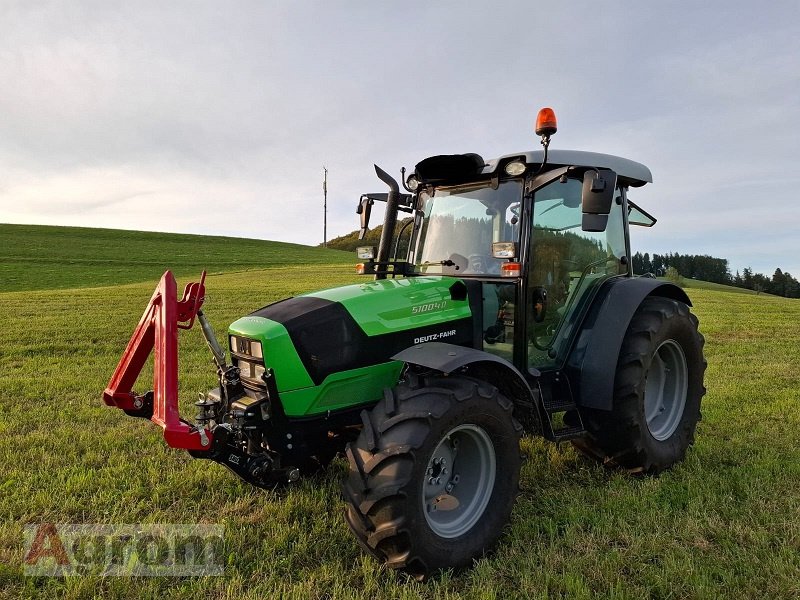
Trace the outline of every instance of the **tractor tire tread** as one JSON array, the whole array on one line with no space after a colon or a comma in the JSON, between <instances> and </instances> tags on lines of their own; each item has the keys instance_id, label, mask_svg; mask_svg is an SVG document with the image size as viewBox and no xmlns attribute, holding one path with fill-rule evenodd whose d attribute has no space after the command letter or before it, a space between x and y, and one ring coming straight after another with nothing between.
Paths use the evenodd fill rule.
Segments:
<instances>
[{"instance_id":1,"label":"tractor tire tread","mask_svg":"<svg viewBox=\"0 0 800 600\"><path fill-rule=\"evenodd\" d=\"M518 442L523 428L512 415L513 403L500 394L495 387L482 381L464 377L451 377L429 374L415 378L407 378L395 389L384 393L384 402L379 402L364 421L365 427L357 441L348 445L346 454L350 465L350 473L343 486L346 503L346 521L362 547L390 568L401 568L418 577L424 577L429 571L452 566L465 566L472 561L472 556L457 565L446 564L452 557L425 555L409 531L412 525L402 508L415 483L410 474L417 460L426 460L415 455L420 445L416 443L404 443L410 432L420 439L424 439L436 422L455 406L475 397L494 404L512 421L516 447L512 456L519 457ZM519 467L512 488L518 490ZM492 533L492 544L500 534L499 530Z\"/></svg>"},{"instance_id":2,"label":"tractor tire tread","mask_svg":"<svg viewBox=\"0 0 800 600\"><path fill-rule=\"evenodd\" d=\"M689 446L693 445L696 422L701 419L700 404L706 389L702 382L707 363L703 355L704 337L698 332L698 320L685 303L660 297L647 297L633 316L623 340L616 371L613 407L611 411L583 409L589 435L572 443L582 453L611 467L618 467L636 474L658 474L683 459ZM643 400L647 369L664 330L681 331L689 340L691 356L695 357L694 364L687 355L687 367L689 371L689 386L684 414L678 428L669 438L668 448L659 449L643 422Z\"/></svg>"}]
</instances>

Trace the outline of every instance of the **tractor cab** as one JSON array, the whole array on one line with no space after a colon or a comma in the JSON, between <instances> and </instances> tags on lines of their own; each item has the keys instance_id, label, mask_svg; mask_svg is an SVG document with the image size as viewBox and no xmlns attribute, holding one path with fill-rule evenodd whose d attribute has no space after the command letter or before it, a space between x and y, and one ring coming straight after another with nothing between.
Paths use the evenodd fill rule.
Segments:
<instances>
[{"instance_id":1,"label":"tractor cab","mask_svg":"<svg viewBox=\"0 0 800 600\"><path fill-rule=\"evenodd\" d=\"M432 156L420 162L406 180L400 208L412 213L407 257L380 257L361 270L379 277L402 275L413 277L434 275L456 277L481 290L482 349L512 362L521 372L560 368L597 289L610 278L632 276L628 225L633 224L652 226L655 220L627 199L627 189L653 181L647 166L619 157L588 152L548 150L549 138L555 131L555 119L550 115L551 128L543 130L541 114L536 132L541 132L544 150L514 154L487 161L476 154ZM363 248L359 256L371 257L370 249Z\"/></svg>"}]
</instances>

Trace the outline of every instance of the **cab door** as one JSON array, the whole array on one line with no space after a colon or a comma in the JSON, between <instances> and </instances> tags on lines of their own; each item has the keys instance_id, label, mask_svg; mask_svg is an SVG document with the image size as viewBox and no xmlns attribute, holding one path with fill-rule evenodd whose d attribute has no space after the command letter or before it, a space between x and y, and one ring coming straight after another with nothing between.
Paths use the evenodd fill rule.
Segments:
<instances>
[{"instance_id":1,"label":"cab door","mask_svg":"<svg viewBox=\"0 0 800 600\"><path fill-rule=\"evenodd\" d=\"M628 274L625 232L622 211L622 190L617 188L606 230L602 232L587 232L582 230L581 194L582 190L582 179L568 178L564 180L555 180L536 191L533 196L533 204L526 297L527 301L527 367L541 368L556 367L562 362L576 326L594 294L602 283L612 277Z\"/></svg>"}]
</instances>

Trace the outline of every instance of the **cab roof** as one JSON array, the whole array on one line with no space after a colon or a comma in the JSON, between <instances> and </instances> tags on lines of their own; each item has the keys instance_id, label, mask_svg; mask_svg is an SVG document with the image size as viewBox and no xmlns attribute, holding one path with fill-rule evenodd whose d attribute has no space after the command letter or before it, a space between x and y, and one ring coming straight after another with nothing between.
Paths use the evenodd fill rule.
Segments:
<instances>
[{"instance_id":1,"label":"cab roof","mask_svg":"<svg viewBox=\"0 0 800 600\"><path fill-rule=\"evenodd\" d=\"M582 166L613 169L623 183L636 188L652 182L652 175L650 169L643 164L621 157L606 154L582 151L551 149L548 153L547 167ZM527 165L540 165L545 155L542 150L505 155L495 159L487 160L484 167L480 173L485 176L492 176L500 165L504 165L514 159L523 157Z\"/></svg>"}]
</instances>

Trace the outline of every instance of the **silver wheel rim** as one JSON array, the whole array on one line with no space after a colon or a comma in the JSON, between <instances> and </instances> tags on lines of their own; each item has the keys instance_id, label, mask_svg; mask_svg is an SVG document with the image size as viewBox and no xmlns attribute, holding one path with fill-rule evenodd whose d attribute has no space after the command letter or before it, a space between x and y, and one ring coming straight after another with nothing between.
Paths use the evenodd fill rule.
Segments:
<instances>
[{"instance_id":1,"label":"silver wheel rim","mask_svg":"<svg viewBox=\"0 0 800 600\"><path fill-rule=\"evenodd\" d=\"M484 513L492 494L496 476L496 457L493 443L484 429L471 423L452 428L442 439L434 451L426 467L422 501L426 521L435 534L444 538L453 538L463 535L473 527Z\"/></svg>"},{"instance_id":2,"label":"silver wheel rim","mask_svg":"<svg viewBox=\"0 0 800 600\"><path fill-rule=\"evenodd\" d=\"M655 440L664 441L671 437L680 423L685 409L688 385L688 371L685 355L680 345L675 340L665 340L655 351L647 375L644 400L645 417L649 431Z\"/></svg>"}]
</instances>

